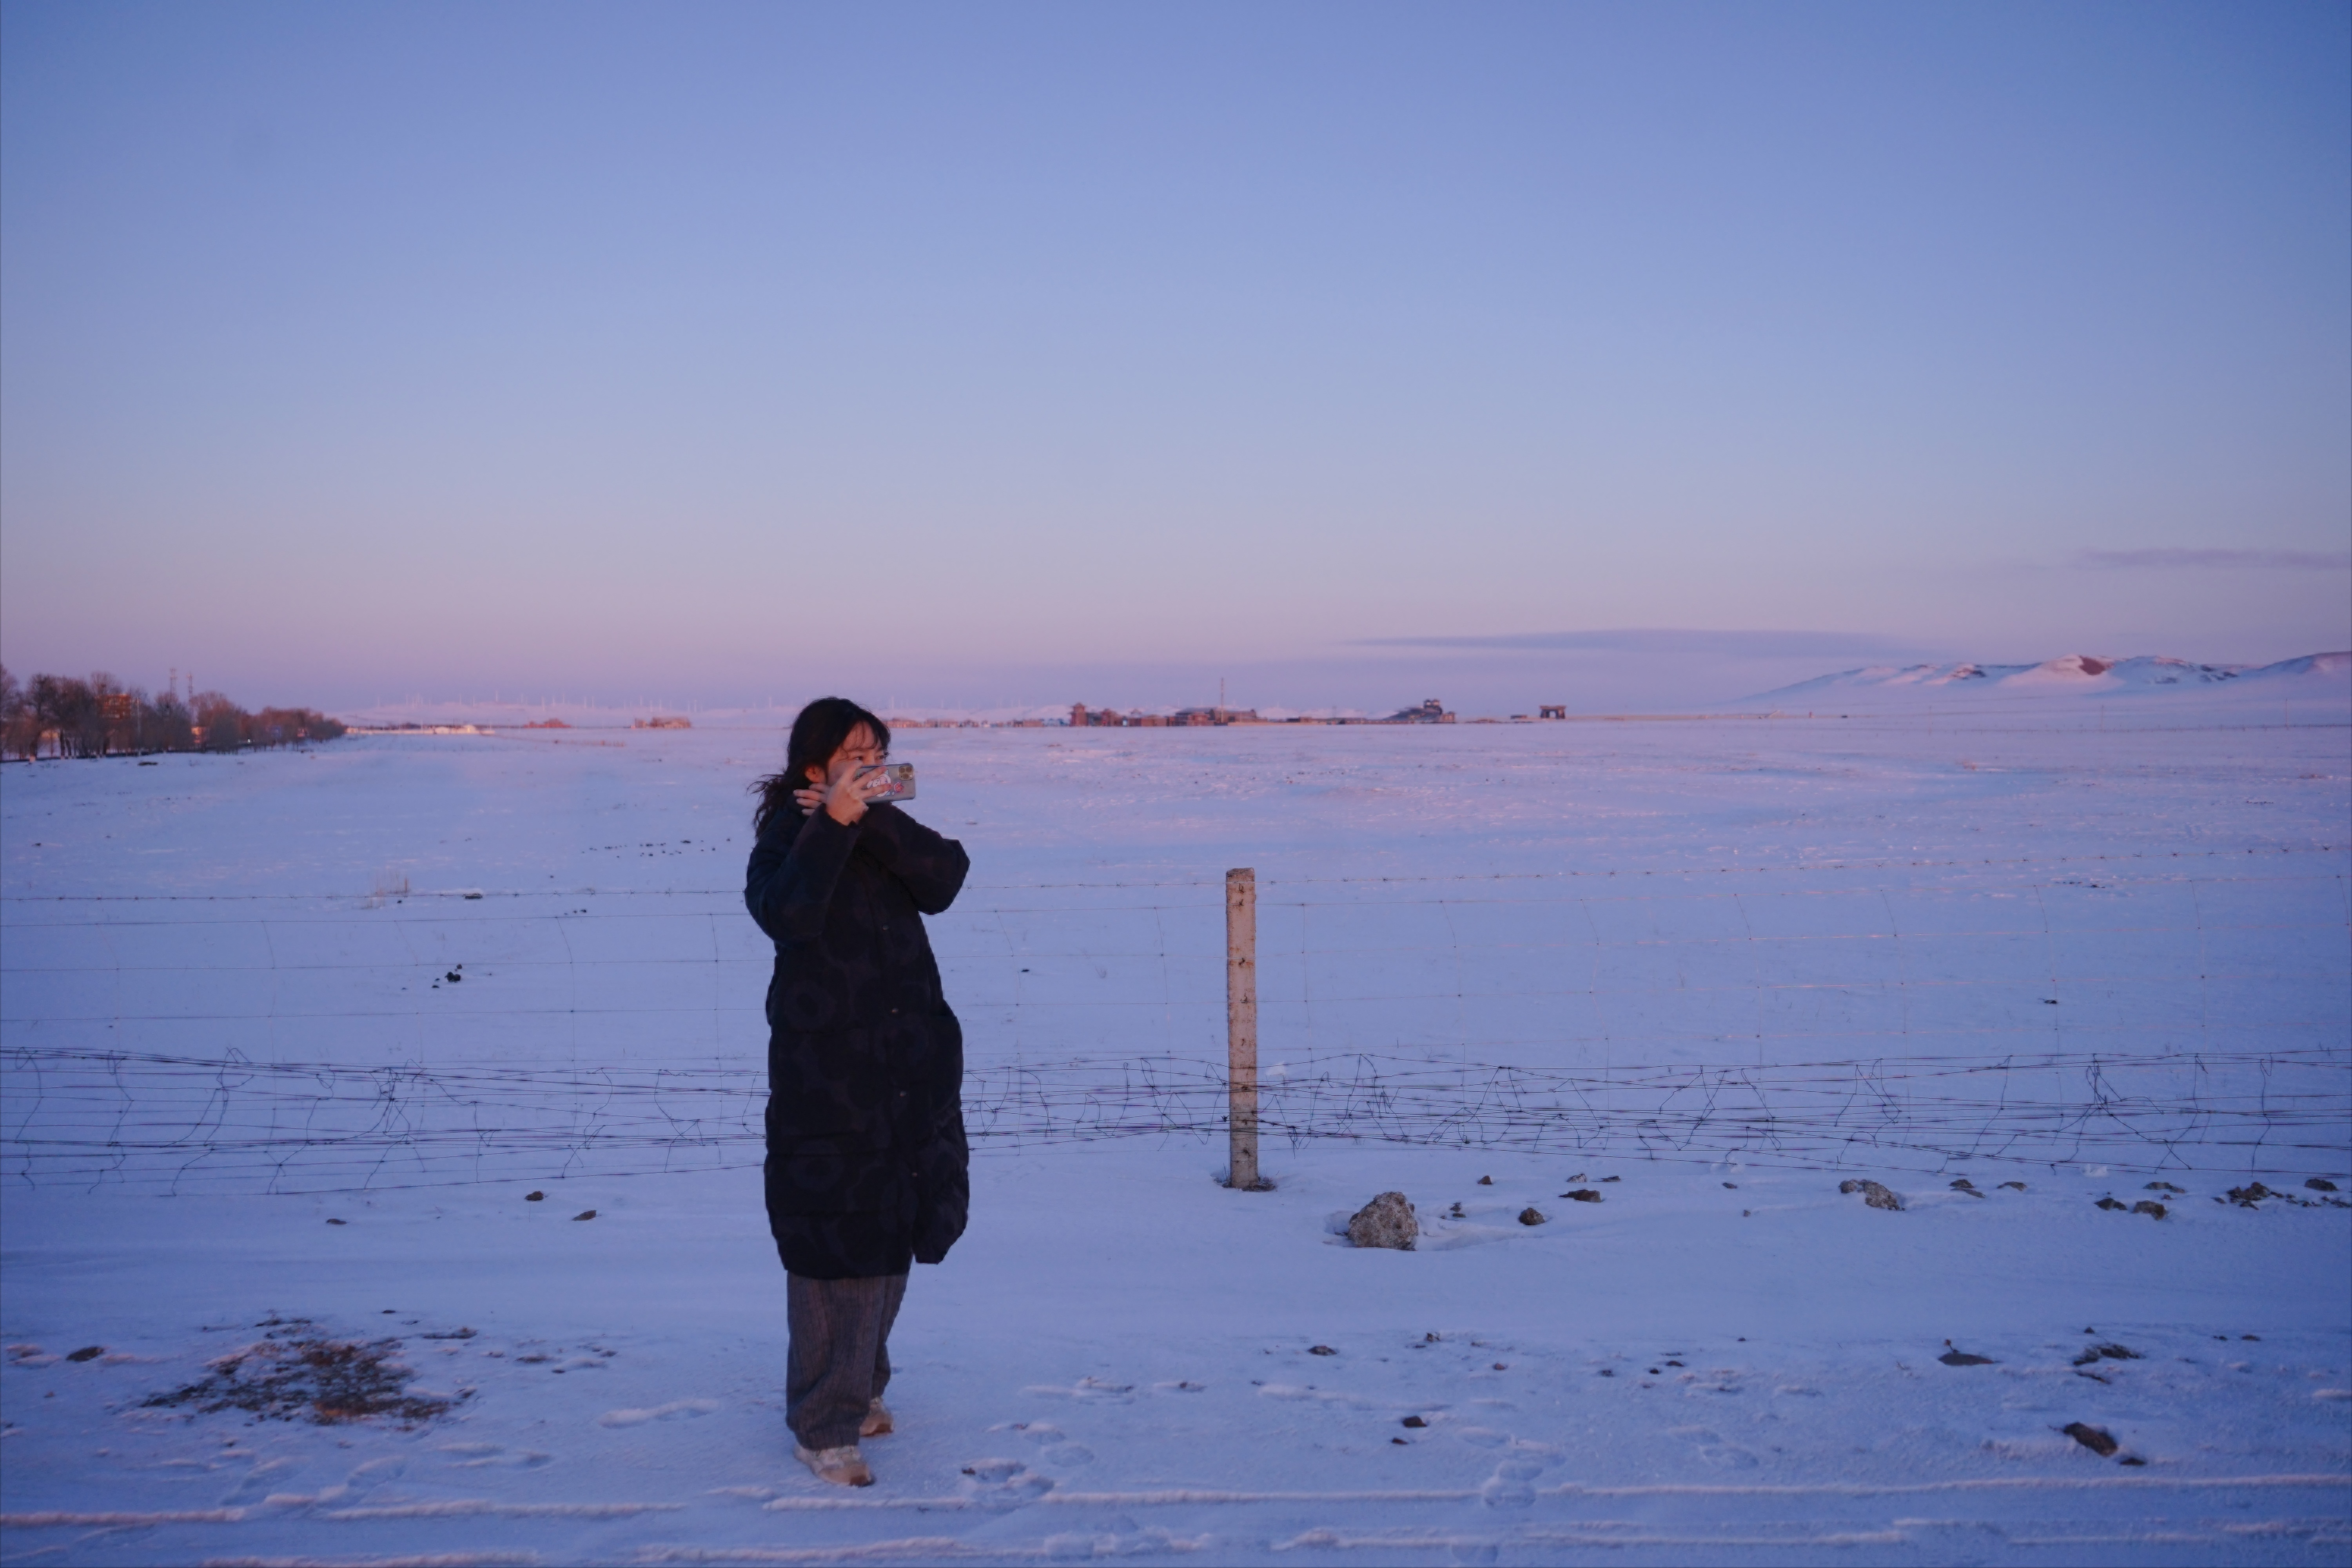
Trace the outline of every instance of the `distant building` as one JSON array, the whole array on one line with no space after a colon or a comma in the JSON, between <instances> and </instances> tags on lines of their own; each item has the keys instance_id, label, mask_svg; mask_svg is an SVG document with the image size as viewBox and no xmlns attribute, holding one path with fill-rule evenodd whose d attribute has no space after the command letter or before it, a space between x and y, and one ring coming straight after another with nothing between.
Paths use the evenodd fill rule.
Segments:
<instances>
[{"instance_id":1,"label":"distant building","mask_svg":"<svg viewBox=\"0 0 2352 1568\"><path fill-rule=\"evenodd\" d=\"M1539 720L1564 720L1568 717L1565 705L1540 705L1538 712Z\"/></svg>"},{"instance_id":2,"label":"distant building","mask_svg":"<svg viewBox=\"0 0 2352 1568\"><path fill-rule=\"evenodd\" d=\"M572 728L567 722L559 718L551 717L545 720L527 722L521 728L528 729L561 730Z\"/></svg>"},{"instance_id":3,"label":"distant building","mask_svg":"<svg viewBox=\"0 0 2352 1568\"><path fill-rule=\"evenodd\" d=\"M691 721L686 717L667 716L656 716L651 718L634 721L631 728L645 730L683 730L691 728Z\"/></svg>"},{"instance_id":4,"label":"distant building","mask_svg":"<svg viewBox=\"0 0 2352 1568\"><path fill-rule=\"evenodd\" d=\"M1391 715L1384 721L1391 723L1455 723L1455 714L1444 709L1441 700L1429 698L1417 707L1401 710Z\"/></svg>"}]
</instances>

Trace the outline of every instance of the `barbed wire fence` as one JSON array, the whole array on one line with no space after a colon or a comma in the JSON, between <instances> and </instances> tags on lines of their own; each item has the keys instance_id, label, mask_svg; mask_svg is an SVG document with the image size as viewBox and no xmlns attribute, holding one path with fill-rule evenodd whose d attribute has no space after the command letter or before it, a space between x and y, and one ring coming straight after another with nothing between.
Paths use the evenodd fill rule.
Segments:
<instances>
[{"instance_id":1,"label":"barbed wire fence","mask_svg":"<svg viewBox=\"0 0 2352 1568\"><path fill-rule=\"evenodd\" d=\"M1543 1153L1930 1172L1975 1161L2298 1175L2352 1168L2352 871L2342 846L2281 851L1433 877L1265 879L1259 885L1260 1125L1268 1139L1511 1150ZM729 889L625 892L7 900L0 924L0 1174L17 1182L176 1192L318 1192L723 1168L761 1159L765 1029L759 1008L772 955ZM1137 1137L1213 1139L1227 1127L1221 901L1214 879L974 885L932 931L967 1038L966 1126L982 1150Z\"/></svg>"}]
</instances>

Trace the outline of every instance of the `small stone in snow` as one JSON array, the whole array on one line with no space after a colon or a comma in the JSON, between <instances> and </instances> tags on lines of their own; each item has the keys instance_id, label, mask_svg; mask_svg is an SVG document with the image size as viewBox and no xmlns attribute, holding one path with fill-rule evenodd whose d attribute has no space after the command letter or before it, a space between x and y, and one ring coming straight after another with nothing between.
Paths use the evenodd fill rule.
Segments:
<instances>
[{"instance_id":1,"label":"small stone in snow","mask_svg":"<svg viewBox=\"0 0 2352 1568\"><path fill-rule=\"evenodd\" d=\"M1309 1347L1308 1353L1320 1356L1333 1356L1339 1353L1334 1348L1327 1345L1318 1344Z\"/></svg>"},{"instance_id":2,"label":"small stone in snow","mask_svg":"<svg viewBox=\"0 0 2352 1568\"><path fill-rule=\"evenodd\" d=\"M1490 1186L1494 1184L1491 1175L1481 1175L1476 1184Z\"/></svg>"},{"instance_id":3,"label":"small stone in snow","mask_svg":"<svg viewBox=\"0 0 2352 1568\"><path fill-rule=\"evenodd\" d=\"M1603 1201L1602 1195L1589 1188L1572 1190L1559 1195L1571 1200L1585 1203L1599 1203Z\"/></svg>"},{"instance_id":4,"label":"small stone in snow","mask_svg":"<svg viewBox=\"0 0 2352 1568\"><path fill-rule=\"evenodd\" d=\"M2321 1192L2332 1193L2338 1190L2334 1183L2325 1178L2315 1176L2306 1179L2305 1184L2307 1189Z\"/></svg>"},{"instance_id":5,"label":"small stone in snow","mask_svg":"<svg viewBox=\"0 0 2352 1568\"><path fill-rule=\"evenodd\" d=\"M1526 1226L1536 1226L1546 1223L1548 1217L1531 1205L1523 1209L1517 1217L1520 1224Z\"/></svg>"},{"instance_id":6,"label":"small stone in snow","mask_svg":"<svg viewBox=\"0 0 2352 1568\"><path fill-rule=\"evenodd\" d=\"M105 1347L98 1345L92 1345L80 1348L68 1353L64 1359L70 1363L85 1363L95 1359L103 1353Z\"/></svg>"},{"instance_id":7,"label":"small stone in snow","mask_svg":"<svg viewBox=\"0 0 2352 1568\"><path fill-rule=\"evenodd\" d=\"M525 1202L541 1202L545 1200L545 1194L541 1191L534 1191L525 1194Z\"/></svg>"},{"instance_id":8,"label":"small stone in snow","mask_svg":"<svg viewBox=\"0 0 2352 1568\"><path fill-rule=\"evenodd\" d=\"M2082 1422L2073 1422L2063 1427L2062 1431L2103 1458L2116 1454L2118 1444L2105 1429L2091 1426Z\"/></svg>"},{"instance_id":9,"label":"small stone in snow","mask_svg":"<svg viewBox=\"0 0 2352 1568\"><path fill-rule=\"evenodd\" d=\"M1850 1179L1841 1183L1839 1191L1843 1194L1859 1193L1864 1196L1867 1206L1892 1211L1903 1210L1902 1199L1892 1191L1875 1181L1864 1179Z\"/></svg>"},{"instance_id":10,"label":"small stone in snow","mask_svg":"<svg viewBox=\"0 0 2352 1568\"><path fill-rule=\"evenodd\" d=\"M1999 1184L2004 1189L2012 1189L2021 1193L2028 1190L2027 1184L2021 1181L2009 1181Z\"/></svg>"},{"instance_id":11,"label":"small stone in snow","mask_svg":"<svg viewBox=\"0 0 2352 1568\"><path fill-rule=\"evenodd\" d=\"M1416 1415L1402 1417L1401 1425L1409 1428L1425 1428L1428 1424L1423 1416Z\"/></svg>"},{"instance_id":12,"label":"small stone in snow","mask_svg":"<svg viewBox=\"0 0 2352 1568\"><path fill-rule=\"evenodd\" d=\"M2103 1196L2095 1205L2103 1210L2122 1211L2126 1209L2126 1205L2111 1196Z\"/></svg>"},{"instance_id":13,"label":"small stone in snow","mask_svg":"<svg viewBox=\"0 0 2352 1568\"><path fill-rule=\"evenodd\" d=\"M340 1226L344 1226L348 1223L341 1218L331 1217L324 1222L328 1225Z\"/></svg>"},{"instance_id":14,"label":"small stone in snow","mask_svg":"<svg viewBox=\"0 0 2352 1568\"><path fill-rule=\"evenodd\" d=\"M1349 1219L1347 1233L1353 1246L1362 1248L1413 1249L1418 1234L1418 1222L1410 1202L1401 1192L1381 1193Z\"/></svg>"},{"instance_id":15,"label":"small stone in snow","mask_svg":"<svg viewBox=\"0 0 2352 1568\"><path fill-rule=\"evenodd\" d=\"M575 1222L592 1220L597 1217L597 1211L592 1208L584 1211L573 1216Z\"/></svg>"},{"instance_id":16,"label":"small stone in snow","mask_svg":"<svg viewBox=\"0 0 2352 1568\"><path fill-rule=\"evenodd\" d=\"M2159 1220L2167 1218L2168 1211L2165 1205L2150 1200L2141 1200L2133 1204L2131 1212L2135 1214L2144 1214Z\"/></svg>"}]
</instances>

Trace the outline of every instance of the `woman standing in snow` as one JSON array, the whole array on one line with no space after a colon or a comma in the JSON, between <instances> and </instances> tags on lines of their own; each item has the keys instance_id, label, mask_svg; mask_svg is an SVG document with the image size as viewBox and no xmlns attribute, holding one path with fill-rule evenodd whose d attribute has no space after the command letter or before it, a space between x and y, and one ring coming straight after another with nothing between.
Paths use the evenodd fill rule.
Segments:
<instances>
[{"instance_id":1,"label":"woman standing in snow","mask_svg":"<svg viewBox=\"0 0 2352 1568\"><path fill-rule=\"evenodd\" d=\"M844 698L812 701L794 721L784 771L761 781L745 896L751 916L776 945L766 1010L771 1028L764 1196L772 1230L788 1276L787 1418L800 1459L824 1480L863 1487L873 1480L857 1442L893 1429L881 1395L890 1375L887 1344L913 1261L939 1263L963 1230L969 1205L968 1148L961 1112L961 1039L919 917L949 908L970 865L962 847L877 800L889 731L879 718Z\"/></svg>"}]
</instances>

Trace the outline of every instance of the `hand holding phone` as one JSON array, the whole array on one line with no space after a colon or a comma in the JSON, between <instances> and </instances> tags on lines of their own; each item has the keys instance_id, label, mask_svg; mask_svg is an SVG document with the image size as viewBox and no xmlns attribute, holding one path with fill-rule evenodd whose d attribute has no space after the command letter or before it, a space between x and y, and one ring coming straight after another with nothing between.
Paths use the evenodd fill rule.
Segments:
<instances>
[{"instance_id":1,"label":"hand holding phone","mask_svg":"<svg viewBox=\"0 0 2352 1568\"><path fill-rule=\"evenodd\" d=\"M915 766L911 763L880 763L861 768L858 773L866 803L887 802L896 803L913 799L916 795Z\"/></svg>"}]
</instances>

